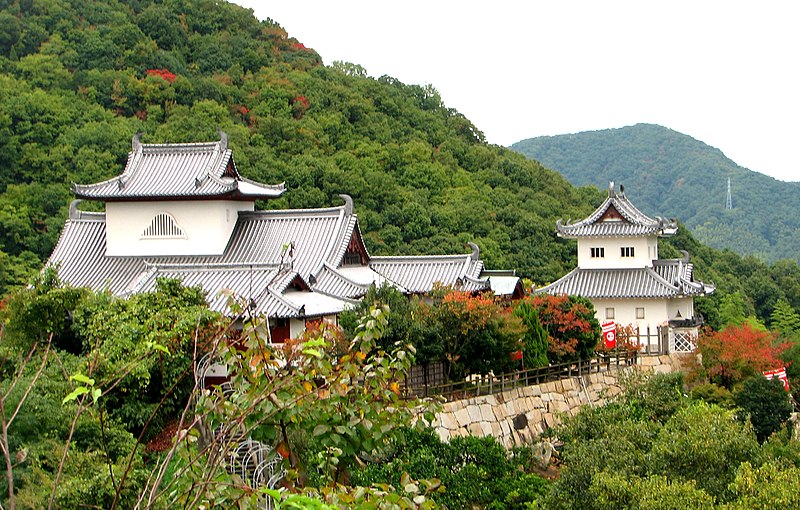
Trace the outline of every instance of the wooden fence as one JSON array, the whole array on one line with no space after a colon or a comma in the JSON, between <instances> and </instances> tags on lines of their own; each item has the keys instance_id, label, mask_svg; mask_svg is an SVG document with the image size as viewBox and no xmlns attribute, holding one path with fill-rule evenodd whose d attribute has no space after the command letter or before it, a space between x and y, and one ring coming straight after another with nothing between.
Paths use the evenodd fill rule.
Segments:
<instances>
[{"instance_id":1,"label":"wooden fence","mask_svg":"<svg viewBox=\"0 0 800 510\"><path fill-rule=\"evenodd\" d=\"M622 366L636 365L639 353L634 351L620 351L608 354L600 354L591 359L517 371L508 374L476 376L469 380L437 384L430 384L412 385L407 378L405 388L405 396L409 398L418 397L441 396L448 401L456 400L478 396L498 393L515 388L584 375L594 372L599 372Z\"/></svg>"},{"instance_id":2,"label":"wooden fence","mask_svg":"<svg viewBox=\"0 0 800 510\"><path fill-rule=\"evenodd\" d=\"M629 345L638 346L640 355L659 355L669 353L669 329L666 327L659 327L653 332L649 326L643 330L636 330L635 334L630 334L626 340Z\"/></svg>"}]
</instances>

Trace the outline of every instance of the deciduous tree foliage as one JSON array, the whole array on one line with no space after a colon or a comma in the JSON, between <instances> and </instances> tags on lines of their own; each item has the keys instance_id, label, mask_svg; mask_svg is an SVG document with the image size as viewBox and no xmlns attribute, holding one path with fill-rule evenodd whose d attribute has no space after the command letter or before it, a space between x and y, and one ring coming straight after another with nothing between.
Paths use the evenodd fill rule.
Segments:
<instances>
[{"instance_id":1,"label":"deciduous tree foliage","mask_svg":"<svg viewBox=\"0 0 800 510\"><path fill-rule=\"evenodd\" d=\"M778 431L785 425L793 410L788 394L784 387L783 381L776 378L769 380L759 374L749 379L745 380L741 387L734 393L734 400L737 406L742 410L741 418L749 420L753 427L759 442L763 442L773 433Z\"/></svg>"},{"instance_id":2,"label":"deciduous tree foliage","mask_svg":"<svg viewBox=\"0 0 800 510\"><path fill-rule=\"evenodd\" d=\"M633 377L625 381L623 392L603 407L585 407L577 415L567 418L552 434L564 441L560 474L540 506L553 509L609 510L613 508L637 510L668 509L757 508L779 502L791 506L797 498L796 484L792 479L800 462L796 442L777 435L760 447L749 421L738 418L736 411L684 397L680 374Z\"/></svg>"},{"instance_id":3,"label":"deciduous tree foliage","mask_svg":"<svg viewBox=\"0 0 800 510\"><path fill-rule=\"evenodd\" d=\"M548 334L548 355L550 362L555 363L572 360L583 360L591 358L600 339L600 328L594 312L594 308L589 300L578 296L554 296L546 294L536 294L525 298L524 302L528 304L538 313L539 321Z\"/></svg>"},{"instance_id":4,"label":"deciduous tree foliage","mask_svg":"<svg viewBox=\"0 0 800 510\"><path fill-rule=\"evenodd\" d=\"M430 303L420 302L417 318L424 329L419 340L426 350L437 350L441 352L450 378L457 380L471 374L505 373L516 367L510 355L522 347L520 341L525 330L520 319L512 314L512 310L499 305L490 294L477 294L441 288L434 291Z\"/></svg>"},{"instance_id":5,"label":"deciduous tree foliage","mask_svg":"<svg viewBox=\"0 0 800 510\"><path fill-rule=\"evenodd\" d=\"M702 357L702 365L711 381L730 389L735 384L755 375L759 375L765 371L783 367L783 362L780 356L788 348L788 344L778 342L775 334L764 330L759 330L747 323L736 326L732 325L719 332L705 331L698 339L698 349Z\"/></svg>"}]
</instances>

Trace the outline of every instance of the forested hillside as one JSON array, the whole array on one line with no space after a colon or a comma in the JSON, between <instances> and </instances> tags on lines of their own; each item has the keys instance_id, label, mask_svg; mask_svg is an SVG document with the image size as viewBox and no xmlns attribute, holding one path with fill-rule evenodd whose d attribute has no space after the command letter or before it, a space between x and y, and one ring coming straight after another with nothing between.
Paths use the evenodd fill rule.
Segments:
<instances>
[{"instance_id":1,"label":"forested hillside","mask_svg":"<svg viewBox=\"0 0 800 510\"><path fill-rule=\"evenodd\" d=\"M311 207L340 205L339 193L352 194L369 249L376 254L467 252L466 242L476 241L489 268L513 268L539 281L553 281L572 266L573 248L552 236L555 220L562 215L577 217L589 211L602 197L592 189L576 190L559 175L511 151L485 144L481 132L459 113L446 107L434 88L403 84L389 76L373 79L358 65L339 63L324 67L318 54L289 36L276 22L257 20L247 9L217 1L116 2L71 1L5 2L0 21L0 210L0 291L21 283L45 261L56 240L70 201L69 183L92 183L121 173L133 133L141 131L144 143L218 140L218 128L226 132L241 174L265 183L287 182L285 198L262 207Z\"/></svg>"},{"instance_id":2,"label":"forested hillside","mask_svg":"<svg viewBox=\"0 0 800 510\"><path fill-rule=\"evenodd\" d=\"M585 217L605 196L594 187L573 188L562 176L511 150L486 144L479 129L445 103L433 87L404 84L388 76L373 78L358 64L335 62L326 67L317 53L291 37L275 21L258 21L248 9L209 0L151 2L35 1L4 2L0 22L0 294L25 283L43 264L57 239L71 199L70 182L92 183L121 173L133 134L140 131L144 142L215 140L219 129L226 131L241 174L266 183L286 182L288 192L279 200L259 205L270 208L331 206L341 204L338 193L352 194L370 252L380 254L466 252L469 240L478 243L488 267L515 269L538 284L554 281L575 266L575 244L555 237L555 220ZM767 322L776 300L785 297L795 308L800 307L800 277L796 264L776 267L698 246L685 227L675 245L687 248L696 257L698 278L717 283L719 292L699 306L712 317L721 297L739 290L748 310ZM655 186L656 174L643 183L624 175L601 173L601 191L609 177L624 182L633 201L649 212L677 216L691 227L692 210L669 203L662 205L647 194L650 190L689 189L691 185ZM679 256L677 250L665 246L664 254ZM616 152L605 150L610 162Z\"/></svg>"},{"instance_id":3,"label":"forested hillside","mask_svg":"<svg viewBox=\"0 0 800 510\"><path fill-rule=\"evenodd\" d=\"M557 170L576 186L595 185L604 190L610 180L624 183L628 194L646 213L679 217L701 242L720 249L728 248L742 255L752 255L769 262L787 258L796 260L800 259L800 216L796 213L800 207L800 182L783 182L741 167L729 159L720 151L688 136L657 125L639 124L628 127L557 136L532 138L518 142L511 147L550 168ZM726 209L727 178L731 181L733 209Z\"/></svg>"},{"instance_id":4,"label":"forested hillside","mask_svg":"<svg viewBox=\"0 0 800 510\"><path fill-rule=\"evenodd\" d=\"M755 491L776 487L793 497L797 473L797 443L781 437L760 447L750 429L730 410L689 402L678 380L623 392L618 403L580 415L554 434L565 442L561 483L539 477L538 449L523 445L508 451L491 438L463 437L443 444L434 433L403 428L423 428L436 406L409 398L402 390L413 361L446 360L453 378L509 370L522 356L534 365L591 356L600 331L582 297L532 297L510 307L487 296L442 290L417 301L385 287L391 309L365 298L362 309L341 315L344 332L321 321L285 344L271 344L259 317L237 322L209 310L202 289L159 278L156 289L124 298L61 285L53 268L42 269L67 215L71 183L93 183L121 173L135 132L146 142L214 141L225 131L240 174L267 183L285 182L288 190L279 200L257 204L265 208L340 206L340 192L352 195L369 251L375 254L467 252L466 242L476 241L489 268L512 268L538 285L555 280L575 266L575 244L555 237L555 220L586 217L606 194L591 186L576 188L560 175L512 150L486 144L478 127L446 105L435 89L372 76L355 63L322 64L322 58L271 20L258 21L249 10L217 0L0 0L0 508L262 508L266 497L283 498L281 508L437 508L596 508L651 508L660 497L672 508L707 508L716 501L751 509ZM698 279L716 282L719 291L696 304L712 326L746 327L751 333L725 350L704 352L699 374L707 398L721 403L743 395L760 404L764 391L738 391L709 384L732 363L737 375L762 377L764 361L774 362L772 337L751 316L767 323L792 342L787 359L793 386L800 376L800 316L800 270L794 260L768 264L700 244L685 227L661 245L664 258L691 252ZM202 377L212 362L227 368L230 382L209 388ZM263 482L271 478L292 490L265 496ZM534 304L559 303L558 313L546 321ZM648 208L634 181L625 183L636 204ZM231 295L231 307L245 317L249 307ZM657 209L657 214L683 217L682 209ZM778 420L762 430L781 430L789 412ZM786 497L775 504L794 509L797 500ZM773 385L779 397L787 407L784 387Z\"/></svg>"}]
</instances>

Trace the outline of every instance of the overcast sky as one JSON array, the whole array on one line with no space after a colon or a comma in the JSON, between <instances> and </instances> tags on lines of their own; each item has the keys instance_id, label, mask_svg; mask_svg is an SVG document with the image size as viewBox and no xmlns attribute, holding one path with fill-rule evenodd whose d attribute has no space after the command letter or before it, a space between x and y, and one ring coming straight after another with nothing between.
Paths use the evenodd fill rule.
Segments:
<instances>
[{"instance_id":1,"label":"overcast sky","mask_svg":"<svg viewBox=\"0 0 800 510\"><path fill-rule=\"evenodd\" d=\"M619 127L644 122L662 125L693 137L719 149L739 165L783 180L800 181L800 123L800 4L788 1L617 1L404 0L395 2L338 0L282 1L236 0L239 4L253 8L258 19L273 18L293 37L319 53L325 64L340 60L362 65L372 77L389 75L409 84L431 84L439 91L445 104L460 111L480 129L490 143L506 146L526 138Z\"/></svg>"}]
</instances>

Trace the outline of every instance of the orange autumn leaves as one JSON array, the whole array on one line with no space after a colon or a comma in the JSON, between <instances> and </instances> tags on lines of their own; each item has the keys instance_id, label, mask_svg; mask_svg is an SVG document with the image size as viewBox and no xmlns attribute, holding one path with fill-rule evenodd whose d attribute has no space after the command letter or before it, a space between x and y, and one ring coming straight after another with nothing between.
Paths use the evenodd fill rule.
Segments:
<instances>
[{"instance_id":1,"label":"orange autumn leaves","mask_svg":"<svg viewBox=\"0 0 800 510\"><path fill-rule=\"evenodd\" d=\"M783 367L785 362L780 357L791 344L779 341L775 333L756 328L746 322L739 325L730 325L718 332L707 331L700 335L697 348L702 355L702 364L711 380L729 388L738 382L768 370Z\"/></svg>"}]
</instances>

